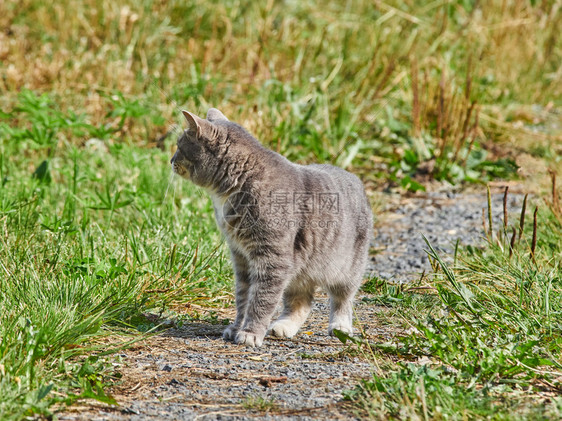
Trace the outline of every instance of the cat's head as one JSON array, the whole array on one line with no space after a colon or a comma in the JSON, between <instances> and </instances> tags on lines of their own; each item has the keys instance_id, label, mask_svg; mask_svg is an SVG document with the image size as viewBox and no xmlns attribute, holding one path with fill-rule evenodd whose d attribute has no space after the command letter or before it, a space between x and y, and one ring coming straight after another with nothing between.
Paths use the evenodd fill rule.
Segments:
<instances>
[{"instance_id":1,"label":"cat's head","mask_svg":"<svg viewBox=\"0 0 562 421\"><path fill-rule=\"evenodd\" d=\"M194 114L187 111L182 112L188 124L188 129L181 134L177 142L177 150L171 160L173 171L184 178L188 179L200 186L207 187L213 185L213 177L222 163L222 159L228 148L228 125L229 121L218 109L210 108L207 114L207 119L202 119Z\"/></svg>"}]
</instances>

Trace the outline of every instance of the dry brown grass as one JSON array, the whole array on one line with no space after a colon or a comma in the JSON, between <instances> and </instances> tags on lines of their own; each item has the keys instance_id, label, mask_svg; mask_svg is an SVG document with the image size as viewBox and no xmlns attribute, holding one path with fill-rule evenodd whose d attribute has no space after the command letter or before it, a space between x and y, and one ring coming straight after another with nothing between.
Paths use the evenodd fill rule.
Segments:
<instances>
[{"instance_id":1,"label":"dry brown grass","mask_svg":"<svg viewBox=\"0 0 562 421\"><path fill-rule=\"evenodd\" d=\"M355 137L366 142L362 162L372 166L373 124L378 124L387 106L396 119L407 123L411 137L423 153L429 135L435 142L424 160L443 156L462 166L474 142L484 145L494 156L515 155L538 146L555 151L561 138L560 117L562 90L562 42L558 33L562 22L562 1L492 1L465 8L462 2L378 1L330 2L321 6L312 2L259 2L151 1L66 0L48 5L38 0L8 1L0 2L0 107L10 110L19 91L25 88L53 94L61 105L87 114L92 125L117 124L117 119L108 115L115 107L110 96L122 92L125 101L139 100L151 109L151 118L128 119L114 138L127 138L140 145L150 145L179 120L177 108L183 107L203 114L209 106L216 106L291 159L350 162L354 157L335 159Z\"/></svg>"}]
</instances>

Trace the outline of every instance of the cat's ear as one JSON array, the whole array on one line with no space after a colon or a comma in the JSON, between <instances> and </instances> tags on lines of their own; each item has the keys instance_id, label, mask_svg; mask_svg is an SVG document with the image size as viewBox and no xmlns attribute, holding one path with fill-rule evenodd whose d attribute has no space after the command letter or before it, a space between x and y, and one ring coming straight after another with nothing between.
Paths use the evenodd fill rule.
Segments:
<instances>
[{"instance_id":1,"label":"cat's ear","mask_svg":"<svg viewBox=\"0 0 562 421\"><path fill-rule=\"evenodd\" d=\"M221 120L225 121L229 121L224 115L222 112L215 108L210 108L208 111L207 116L207 120L212 122Z\"/></svg>"},{"instance_id":2,"label":"cat's ear","mask_svg":"<svg viewBox=\"0 0 562 421\"><path fill-rule=\"evenodd\" d=\"M197 137L200 137L202 129L202 120L197 116L187 111L183 110L182 109L182 114L183 114L188 124L189 128L190 129L195 131Z\"/></svg>"}]
</instances>

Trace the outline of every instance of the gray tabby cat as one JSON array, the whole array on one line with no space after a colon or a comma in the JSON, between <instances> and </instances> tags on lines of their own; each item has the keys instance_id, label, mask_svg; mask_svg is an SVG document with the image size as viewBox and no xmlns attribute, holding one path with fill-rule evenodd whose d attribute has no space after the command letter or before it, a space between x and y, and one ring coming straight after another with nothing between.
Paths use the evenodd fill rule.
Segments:
<instances>
[{"instance_id":1,"label":"gray tabby cat","mask_svg":"<svg viewBox=\"0 0 562 421\"><path fill-rule=\"evenodd\" d=\"M275 336L292 338L310 313L314 293L317 286L324 288L330 296L329 334L335 329L352 333L352 303L365 271L372 230L372 213L361 181L351 173L330 165L299 165L264 147L241 126L228 120L218 109L210 108L206 120L186 111L182 111L190 127L178 139L176 152L171 161L174 172L206 189L212 198L217 222L229 245L236 279L236 301L237 313L234 323L226 328L223 335L224 339L253 346L260 346L268 329ZM284 308L279 318L270 325L271 319L282 297Z\"/></svg>"}]
</instances>

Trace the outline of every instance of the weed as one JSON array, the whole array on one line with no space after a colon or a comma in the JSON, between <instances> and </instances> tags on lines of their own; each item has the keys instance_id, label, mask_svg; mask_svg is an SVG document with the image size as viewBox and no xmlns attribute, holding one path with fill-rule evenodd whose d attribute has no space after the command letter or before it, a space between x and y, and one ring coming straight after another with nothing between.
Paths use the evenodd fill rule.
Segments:
<instances>
[{"instance_id":1,"label":"weed","mask_svg":"<svg viewBox=\"0 0 562 421\"><path fill-rule=\"evenodd\" d=\"M274 399L257 395L253 395L245 398L242 402L242 407L248 410L251 410L263 412L268 412L276 409L277 405Z\"/></svg>"},{"instance_id":2,"label":"weed","mask_svg":"<svg viewBox=\"0 0 562 421\"><path fill-rule=\"evenodd\" d=\"M489 247L484 250L459 251L460 256L455 267L449 267L427 241L428 253L440 269L429 282L427 300L419 301L416 307L411 307L415 291L386 285L380 279L367 284L377 300L407 315L415 329L410 333L394 339L394 344L368 344L365 340L352 339L356 344L371 347L385 353L425 361L421 364L401 362L385 373L377 373L372 380L367 380L346 396L374 417L393 417L406 420L413 417L462 419L467 418L539 418L545 414L555 418L560 416L559 400L549 398L560 391L562 370L562 349L560 317L562 313L562 289L560 267L556 262L562 233L562 227L554 210L548 209L541 213L534 209L535 223L528 228L532 233L530 242L516 239L517 227L523 229L524 217L520 218L511 238L506 235L494 236L491 224L488 228ZM499 229L508 233L508 220L504 215L504 226ZM342 340L346 341L352 338L339 333Z\"/></svg>"}]
</instances>

